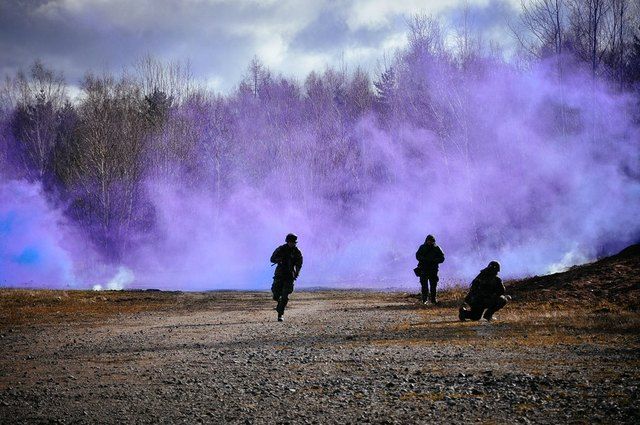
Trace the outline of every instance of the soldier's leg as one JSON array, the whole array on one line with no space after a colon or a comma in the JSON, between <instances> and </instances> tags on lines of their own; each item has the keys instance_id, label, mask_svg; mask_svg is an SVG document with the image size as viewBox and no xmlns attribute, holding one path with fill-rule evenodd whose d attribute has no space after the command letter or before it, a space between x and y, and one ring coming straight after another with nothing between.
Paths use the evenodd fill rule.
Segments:
<instances>
[{"instance_id":1,"label":"soldier's leg","mask_svg":"<svg viewBox=\"0 0 640 425\"><path fill-rule=\"evenodd\" d=\"M485 308L484 304L480 303L475 303L470 306L472 308L468 311L466 311L465 316L466 319L474 320L475 321L480 320L481 317Z\"/></svg>"},{"instance_id":2,"label":"soldier's leg","mask_svg":"<svg viewBox=\"0 0 640 425\"><path fill-rule=\"evenodd\" d=\"M282 289L282 281L278 279L274 278L271 288L273 300L278 301L281 295Z\"/></svg>"},{"instance_id":3,"label":"soldier's leg","mask_svg":"<svg viewBox=\"0 0 640 425\"><path fill-rule=\"evenodd\" d=\"M289 294L285 292L283 292L278 301L278 304L276 309L279 317L283 315L284 313L285 308L288 302L288 298Z\"/></svg>"},{"instance_id":4,"label":"soldier's leg","mask_svg":"<svg viewBox=\"0 0 640 425\"><path fill-rule=\"evenodd\" d=\"M288 304L289 296L293 291L293 282L283 282L282 285L281 296L280 296L277 308L278 315L279 317L283 315L287 304Z\"/></svg>"},{"instance_id":5,"label":"soldier's leg","mask_svg":"<svg viewBox=\"0 0 640 425\"><path fill-rule=\"evenodd\" d=\"M431 303L435 304L437 301L437 286L439 279L437 272L432 272L429 277L430 285L430 299Z\"/></svg>"},{"instance_id":6,"label":"soldier's leg","mask_svg":"<svg viewBox=\"0 0 640 425\"><path fill-rule=\"evenodd\" d=\"M429 278L427 274L423 274L420 276L421 292L421 300L423 303L427 301L429 297L429 285L428 280Z\"/></svg>"},{"instance_id":7,"label":"soldier's leg","mask_svg":"<svg viewBox=\"0 0 640 425\"><path fill-rule=\"evenodd\" d=\"M505 296L500 296L492 299L490 304L487 309L484 313L483 317L487 320L491 320L494 313L501 309L506 305L508 301Z\"/></svg>"}]
</instances>

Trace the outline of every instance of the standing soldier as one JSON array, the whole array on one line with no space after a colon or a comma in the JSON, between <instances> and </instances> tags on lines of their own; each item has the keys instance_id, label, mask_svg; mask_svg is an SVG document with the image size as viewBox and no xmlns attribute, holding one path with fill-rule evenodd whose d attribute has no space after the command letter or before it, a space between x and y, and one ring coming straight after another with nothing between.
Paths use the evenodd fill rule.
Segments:
<instances>
[{"instance_id":1,"label":"standing soldier","mask_svg":"<svg viewBox=\"0 0 640 425\"><path fill-rule=\"evenodd\" d=\"M416 253L416 258L418 261L418 266L415 270L416 274L420 277L421 291L421 300L425 305L430 298L431 303L436 304L437 302L436 290L439 279L438 275L439 265L444 262L444 254L441 248L437 245L433 234L426 237L425 243L420 246Z\"/></svg>"},{"instance_id":2,"label":"standing soldier","mask_svg":"<svg viewBox=\"0 0 640 425\"><path fill-rule=\"evenodd\" d=\"M479 274L472 282L470 290L468 294L465 298L465 303L469 305L470 310L465 309L464 305L459 308L459 318L462 322L467 319L478 320L483 317L490 322L494 313L504 307L510 298L509 296L505 296L505 288L500 277L496 276L500 270L500 264L496 261L491 261Z\"/></svg>"},{"instance_id":3,"label":"standing soldier","mask_svg":"<svg viewBox=\"0 0 640 425\"><path fill-rule=\"evenodd\" d=\"M276 248L271 257L270 262L277 264L271 289L273 294L273 299L278 302L276 309L278 314L278 321L283 321L284 310L288 302L288 298L294 289L294 282L297 278L300 272L303 262L303 257L301 252L297 247L297 235L290 233L285 238L286 243Z\"/></svg>"}]
</instances>

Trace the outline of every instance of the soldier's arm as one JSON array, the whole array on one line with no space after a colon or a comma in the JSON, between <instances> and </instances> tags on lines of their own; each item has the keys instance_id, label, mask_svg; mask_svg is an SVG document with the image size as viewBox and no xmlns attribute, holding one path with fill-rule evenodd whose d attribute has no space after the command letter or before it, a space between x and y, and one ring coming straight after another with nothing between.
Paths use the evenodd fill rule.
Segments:
<instances>
[{"instance_id":1,"label":"soldier's arm","mask_svg":"<svg viewBox=\"0 0 640 425\"><path fill-rule=\"evenodd\" d=\"M298 251L299 255L297 263L298 271L302 268L303 262L303 256L301 251L300 250Z\"/></svg>"},{"instance_id":2,"label":"soldier's arm","mask_svg":"<svg viewBox=\"0 0 640 425\"><path fill-rule=\"evenodd\" d=\"M419 262L422 262L424 259L423 248L422 244L418 249L415 256L416 256L416 260Z\"/></svg>"},{"instance_id":3,"label":"soldier's arm","mask_svg":"<svg viewBox=\"0 0 640 425\"><path fill-rule=\"evenodd\" d=\"M280 247L279 247L275 249L270 259L271 262L274 263L280 263L282 260Z\"/></svg>"},{"instance_id":4,"label":"soldier's arm","mask_svg":"<svg viewBox=\"0 0 640 425\"><path fill-rule=\"evenodd\" d=\"M472 282L470 288L470 292L476 292L480 284L481 276L482 275L478 275Z\"/></svg>"},{"instance_id":5,"label":"soldier's arm","mask_svg":"<svg viewBox=\"0 0 640 425\"><path fill-rule=\"evenodd\" d=\"M445 259L444 253L440 247L438 247L438 263L443 263Z\"/></svg>"},{"instance_id":6,"label":"soldier's arm","mask_svg":"<svg viewBox=\"0 0 640 425\"><path fill-rule=\"evenodd\" d=\"M505 294L506 290L501 278L497 277L496 278L496 283L495 281L496 287L496 294L497 296L501 296Z\"/></svg>"},{"instance_id":7,"label":"soldier's arm","mask_svg":"<svg viewBox=\"0 0 640 425\"><path fill-rule=\"evenodd\" d=\"M477 294L478 287L480 282L480 276L479 274L471 283L469 291L465 297L464 301L469 304L473 303Z\"/></svg>"}]
</instances>

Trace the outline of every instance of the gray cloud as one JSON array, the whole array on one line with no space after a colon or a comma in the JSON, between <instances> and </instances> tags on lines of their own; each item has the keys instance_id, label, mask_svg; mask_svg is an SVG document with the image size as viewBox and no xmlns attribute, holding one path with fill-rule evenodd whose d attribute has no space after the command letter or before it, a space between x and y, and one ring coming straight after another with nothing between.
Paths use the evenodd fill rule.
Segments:
<instances>
[{"instance_id":1,"label":"gray cloud","mask_svg":"<svg viewBox=\"0 0 640 425\"><path fill-rule=\"evenodd\" d=\"M471 30L476 32L482 35L491 34L496 31L504 33L505 37L508 35L508 23L513 22L517 19L519 11L515 4L509 0L491 0L486 3L476 4L470 3L466 6L467 18L467 24ZM465 6L459 5L445 10L441 15L455 27L462 27L464 18Z\"/></svg>"},{"instance_id":2,"label":"gray cloud","mask_svg":"<svg viewBox=\"0 0 640 425\"><path fill-rule=\"evenodd\" d=\"M390 33L399 29L387 25L387 26L376 28L360 28L352 30L347 23L348 15L347 17L348 10L337 6L331 6L321 11L316 18L300 31L296 34L291 43L291 48L302 51L315 51L324 52L343 48L347 45L356 45L366 47L374 47L379 45Z\"/></svg>"},{"instance_id":3,"label":"gray cloud","mask_svg":"<svg viewBox=\"0 0 640 425\"><path fill-rule=\"evenodd\" d=\"M150 0L97 2L93 0L43 0L35 1L5 0L0 2L0 75L13 74L19 69L25 69L36 59L41 59L50 66L64 73L69 83L77 84L86 72L109 70L115 72L132 65L140 57L150 54L164 60L190 60L195 77L204 80L221 80L220 90L229 90L238 82L252 56L257 54L275 71L302 78L312 68L345 60L370 66L392 36L404 31L404 20L413 10L394 6L382 25L353 25L355 9L362 1L335 2L327 0L307 3L298 1L218 0L183 2L176 0ZM510 10L500 2L494 1L487 6L474 8L472 12L480 24L486 26L498 19L492 16L492 8L506 14ZM387 1L379 1L381 8L390 7ZM455 20L455 13L449 8L450 19Z\"/></svg>"},{"instance_id":4,"label":"gray cloud","mask_svg":"<svg viewBox=\"0 0 640 425\"><path fill-rule=\"evenodd\" d=\"M106 69L117 71L130 65L142 56L149 53L164 59L183 60L190 59L197 77L206 78L210 73L232 76L245 66L252 47L252 39L248 34L234 33L213 26L203 27L207 17L201 16L197 19L189 14L182 14L184 26L180 27L178 18L169 18L170 13L166 13L167 19L163 21L158 16L148 21L131 21L125 26L110 21L114 16L106 16L103 10L99 16L95 10L80 10L75 13L65 10L40 9L22 2L2 3L0 14L0 74L12 74L20 68L26 68L35 58L43 59L48 65L62 70L70 83L76 84L88 70L100 71ZM226 19L224 8L214 10Z\"/></svg>"}]
</instances>

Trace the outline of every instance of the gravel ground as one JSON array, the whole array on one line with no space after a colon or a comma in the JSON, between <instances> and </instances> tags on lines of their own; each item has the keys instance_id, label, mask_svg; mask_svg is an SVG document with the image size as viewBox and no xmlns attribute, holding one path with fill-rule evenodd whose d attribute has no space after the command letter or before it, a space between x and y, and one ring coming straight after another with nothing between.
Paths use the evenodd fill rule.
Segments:
<instances>
[{"instance_id":1,"label":"gravel ground","mask_svg":"<svg viewBox=\"0 0 640 425\"><path fill-rule=\"evenodd\" d=\"M568 308L512 303L496 315L496 322L457 322L454 295L437 307L419 305L414 297L399 293L347 292L295 292L282 324L275 321L276 315L268 293L210 293L206 310L175 310L127 313L91 321L69 318L59 322L0 326L0 423L404 423L562 423L639 423L640 344L638 312L605 308L575 310Z\"/></svg>"}]
</instances>

